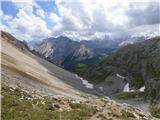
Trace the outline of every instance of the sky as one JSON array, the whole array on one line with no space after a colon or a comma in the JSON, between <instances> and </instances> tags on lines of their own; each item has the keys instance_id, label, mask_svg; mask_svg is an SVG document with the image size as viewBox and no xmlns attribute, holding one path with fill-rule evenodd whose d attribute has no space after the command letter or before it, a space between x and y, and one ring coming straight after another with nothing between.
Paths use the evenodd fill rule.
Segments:
<instances>
[{"instance_id":1,"label":"sky","mask_svg":"<svg viewBox=\"0 0 160 120\"><path fill-rule=\"evenodd\" d=\"M34 40L39 41L45 38L53 36L56 37L61 35L66 36L74 40L83 40L104 39L107 35L111 38L120 38L126 36L153 36L160 35L160 4L159 0L97 0L41 0L37 1L31 0L1 0L1 4L0 17L1 18L0 29L8 32L12 34L21 40L31 41Z\"/></svg>"}]
</instances>

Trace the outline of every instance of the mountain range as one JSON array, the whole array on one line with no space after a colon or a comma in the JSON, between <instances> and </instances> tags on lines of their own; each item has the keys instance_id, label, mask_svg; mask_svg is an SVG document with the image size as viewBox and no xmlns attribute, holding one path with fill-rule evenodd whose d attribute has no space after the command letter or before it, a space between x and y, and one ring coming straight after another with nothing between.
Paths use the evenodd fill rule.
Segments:
<instances>
[{"instance_id":1,"label":"mountain range","mask_svg":"<svg viewBox=\"0 0 160 120\"><path fill-rule=\"evenodd\" d=\"M50 61L55 64L66 69L76 73L80 73L80 71L84 72L86 68L87 68L96 64L104 57L107 55L101 52L97 52L94 48L89 47L89 46L81 42L74 41L66 37L63 36L59 36L61 37L55 38L53 37L45 39L41 42L35 45L37 46L33 47L35 51L44 56Z\"/></svg>"},{"instance_id":2,"label":"mountain range","mask_svg":"<svg viewBox=\"0 0 160 120\"><path fill-rule=\"evenodd\" d=\"M53 37L47 38L41 41L42 42L35 43L34 41L30 42L29 41L30 48L31 48L37 52L38 54L42 55L51 62L65 69L78 74L81 75L86 72L87 69L91 68L96 65L101 61L108 55L109 55L113 52L120 47L124 46L128 44L132 44L135 42L137 43L145 40L145 37L141 36L139 37L125 38L112 40L109 36L104 38L105 39L100 40L94 39L96 40L90 40L74 41L67 37L63 36L60 36L56 38Z\"/></svg>"},{"instance_id":3,"label":"mountain range","mask_svg":"<svg viewBox=\"0 0 160 120\"><path fill-rule=\"evenodd\" d=\"M84 40L79 42L75 41L63 36L56 38L53 37L45 39L35 47L35 51L44 56L57 65L62 66L66 69L76 73L84 77L91 82L96 84L95 86L98 91L102 92L107 95L111 95L123 91L124 86L128 83L130 90L137 90L141 88L141 87L145 87L147 92L150 82L154 82L155 79L160 79L160 68L159 64L160 58L160 47L159 49L160 43L160 38L158 37L153 38L144 40L146 39L143 36L139 37L133 37L127 40L133 43L126 42L128 41L123 39L121 40L112 40L111 42L109 37L105 37L105 40L98 40L88 41ZM158 88L157 89L159 92Z\"/></svg>"}]
</instances>

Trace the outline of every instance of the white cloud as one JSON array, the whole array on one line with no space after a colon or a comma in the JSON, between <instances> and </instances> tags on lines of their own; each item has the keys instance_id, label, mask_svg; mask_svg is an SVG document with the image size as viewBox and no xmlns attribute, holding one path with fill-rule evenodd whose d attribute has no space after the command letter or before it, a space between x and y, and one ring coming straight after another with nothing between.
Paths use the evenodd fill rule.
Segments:
<instances>
[{"instance_id":1,"label":"white cloud","mask_svg":"<svg viewBox=\"0 0 160 120\"><path fill-rule=\"evenodd\" d=\"M31 8L34 7L39 8L39 5L33 0L11 0L13 4L17 7L17 9L26 7L30 6Z\"/></svg>"},{"instance_id":2,"label":"white cloud","mask_svg":"<svg viewBox=\"0 0 160 120\"><path fill-rule=\"evenodd\" d=\"M22 38L25 39L31 40L34 39L41 39L48 36L50 33L51 32L47 29L46 24L46 22L39 17L35 16L32 12L32 14L28 14L25 10L26 9L20 9L18 15L17 13L17 17L13 19L13 20L9 22L10 27L13 31L14 33L14 31L19 33L19 35L25 35L25 33L28 37L26 38Z\"/></svg>"},{"instance_id":3,"label":"white cloud","mask_svg":"<svg viewBox=\"0 0 160 120\"><path fill-rule=\"evenodd\" d=\"M0 19L1 17L0 28L2 30L10 32L8 31L10 31L8 26L2 23L2 22L6 21L4 22L7 22L12 19L12 17L8 15L5 15L1 9L0 12Z\"/></svg>"},{"instance_id":4,"label":"white cloud","mask_svg":"<svg viewBox=\"0 0 160 120\"><path fill-rule=\"evenodd\" d=\"M61 34L77 39L84 39L97 38L97 37L101 38L109 34L109 35L120 36L120 34L127 34L134 28L138 26L144 27L142 26L146 25L151 24L150 27L155 24L159 23L158 12L159 7L158 2L157 0L145 0L141 0L141 2L137 0L129 0L131 1L125 0L120 2L117 0L108 1L104 0L85 0L77 1L71 0L67 1L61 0L57 0L56 3L58 11L58 15L54 12L50 14L50 17L55 25L52 31L53 35L57 35ZM156 30L154 31L153 32L157 31L157 29L153 29Z\"/></svg>"},{"instance_id":5,"label":"white cloud","mask_svg":"<svg viewBox=\"0 0 160 120\"><path fill-rule=\"evenodd\" d=\"M107 0L66 0L68 1L62 0L55 0L56 9L56 13L53 7L53 12L49 13L45 13L43 9L33 0L12 0L19 12L17 14L14 18L10 16L2 14L4 13L0 11L0 15L3 15L3 20L7 22L9 26L1 25L4 28L11 31L11 32L18 36L22 39L31 40L36 39L36 40L44 38L51 35L55 36L64 35L76 40L93 39L99 38L102 39L106 36L110 36L113 38L130 35L135 36L137 35L156 34L159 32L158 27L160 20L158 11L159 7L159 0L124 0L120 2L119 0L105 1ZM53 26L49 26L50 29L47 28L47 22L52 22Z\"/></svg>"},{"instance_id":6,"label":"white cloud","mask_svg":"<svg viewBox=\"0 0 160 120\"><path fill-rule=\"evenodd\" d=\"M13 17L8 15L3 15L3 19L2 17L3 20L8 21L12 20Z\"/></svg>"},{"instance_id":7,"label":"white cloud","mask_svg":"<svg viewBox=\"0 0 160 120\"><path fill-rule=\"evenodd\" d=\"M45 13L43 9L38 9L36 12L37 16L40 16L41 18L45 18Z\"/></svg>"},{"instance_id":8,"label":"white cloud","mask_svg":"<svg viewBox=\"0 0 160 120\"><path fill-rule=\"evenodd\" d=\"M46 37L50 36L50 31L47 27L46 21L45 21L41 18L42 16L43 18L42 13L40 18L40 16L35 15L33 9L34 5L36 5L36 3L32 2L24 6L21 4L18 12L14 18L10 17L11 16L5 15L3 14L4 17L3 18L8 25L9 26L4 25L0 27L3 27L1 28L15 35L18 39L23 40L40 40ZM37 6L36 7L37 10L41 10L41 8ZM17 5L17 2L14 3Z\"/></svg>"},{"instance_id":9,"label":"white cloud","mask_svg":"<svg viewBox=\"0 0 160 120\"><path fill-rule=\"evenodd\" d=\"M2 9L1 11L0 9L0 17L2 17L3 13Z\"/></svg>"},{"instance_id":10,"label":"white cloud","mask_svg":"<svg viewBox=\"0 0 160 120\"><path fill-rule=\"evenodd\" d=\"M12 19L14 17L7 15L5 15L2 10L0 10L0 14L1 20L8 21Z\"/></svg>"},{"instance_id":11,"label":"white cloud","mask_svg":"<svg viewBox=\"0 0 160 120\"><path fill-rule=\"evenodd\" d=\"M138 36L152 36L153 37L157 35L160 35L160 27L159 29L160 23L158 24L150 25L146 25L138 26L134 28L129 31L130 34L135 37Z\"/></svg>"}]
</instances>

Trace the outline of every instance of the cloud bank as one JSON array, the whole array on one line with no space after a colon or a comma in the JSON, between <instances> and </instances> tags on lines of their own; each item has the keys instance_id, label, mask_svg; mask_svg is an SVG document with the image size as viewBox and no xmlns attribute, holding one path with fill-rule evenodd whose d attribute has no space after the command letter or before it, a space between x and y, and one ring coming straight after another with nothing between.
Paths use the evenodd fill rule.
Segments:
<instances>
[{"instance_id":1,"label":"cloud bank","mask_svg":"<svg viewBox=\"0 0 160 120\"><path fill-rule=\"evenodd\" d=\"M11 1L15 6L18 11L15 16L10 16L1 11L1 16L2 20L1 29L4 29L16 35L21 39L30 40L40 40L46 37L64 35L69 37L75 40L79 40L102 39L106 36L109 36L113 38L124 36L153 35L159 35L160 15L160 4L158 0L143 0L139 1L131 0L124 0L122 3L117 0L108 1L104 0L67 0L69 1L60 0L45 2L46 6L45 9L35 1L29 1L19 2L15 1ZM46 12L48 4L50 6L50 2L54 2L53 9L54 11Z\"/></svg>"}]
</instances>

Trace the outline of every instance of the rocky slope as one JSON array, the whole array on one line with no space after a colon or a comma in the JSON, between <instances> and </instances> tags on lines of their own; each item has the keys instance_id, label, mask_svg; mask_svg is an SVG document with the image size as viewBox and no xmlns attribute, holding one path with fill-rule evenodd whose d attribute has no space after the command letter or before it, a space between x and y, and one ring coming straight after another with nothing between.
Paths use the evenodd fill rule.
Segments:
<instances>
[{"instance_id":1,"label":"rocky slope","mask_svg":"<svg viewBox=\"0 0 160 120\"><path fill-rule=\"evenodd\" d=\"M33 54L29 51L27 46L22 42L16 39L11 35L5 32L1 32L2 51L1 52L2 61L1 62L2 70L1 74L2 80L2 84L4 84L12 87L15 88L19 86L23 88L27 91L33 92L37 92L37 94L46 95L52 95L61 94L65 96L79 98L79 97L83 99L83 94L88 93L94 93L94 90L86 88L81 79L77 77L73 74L63 69L58 67L51 63ZM65 92L68 91L67 93Z\"/></svg>"}]
</instances>

